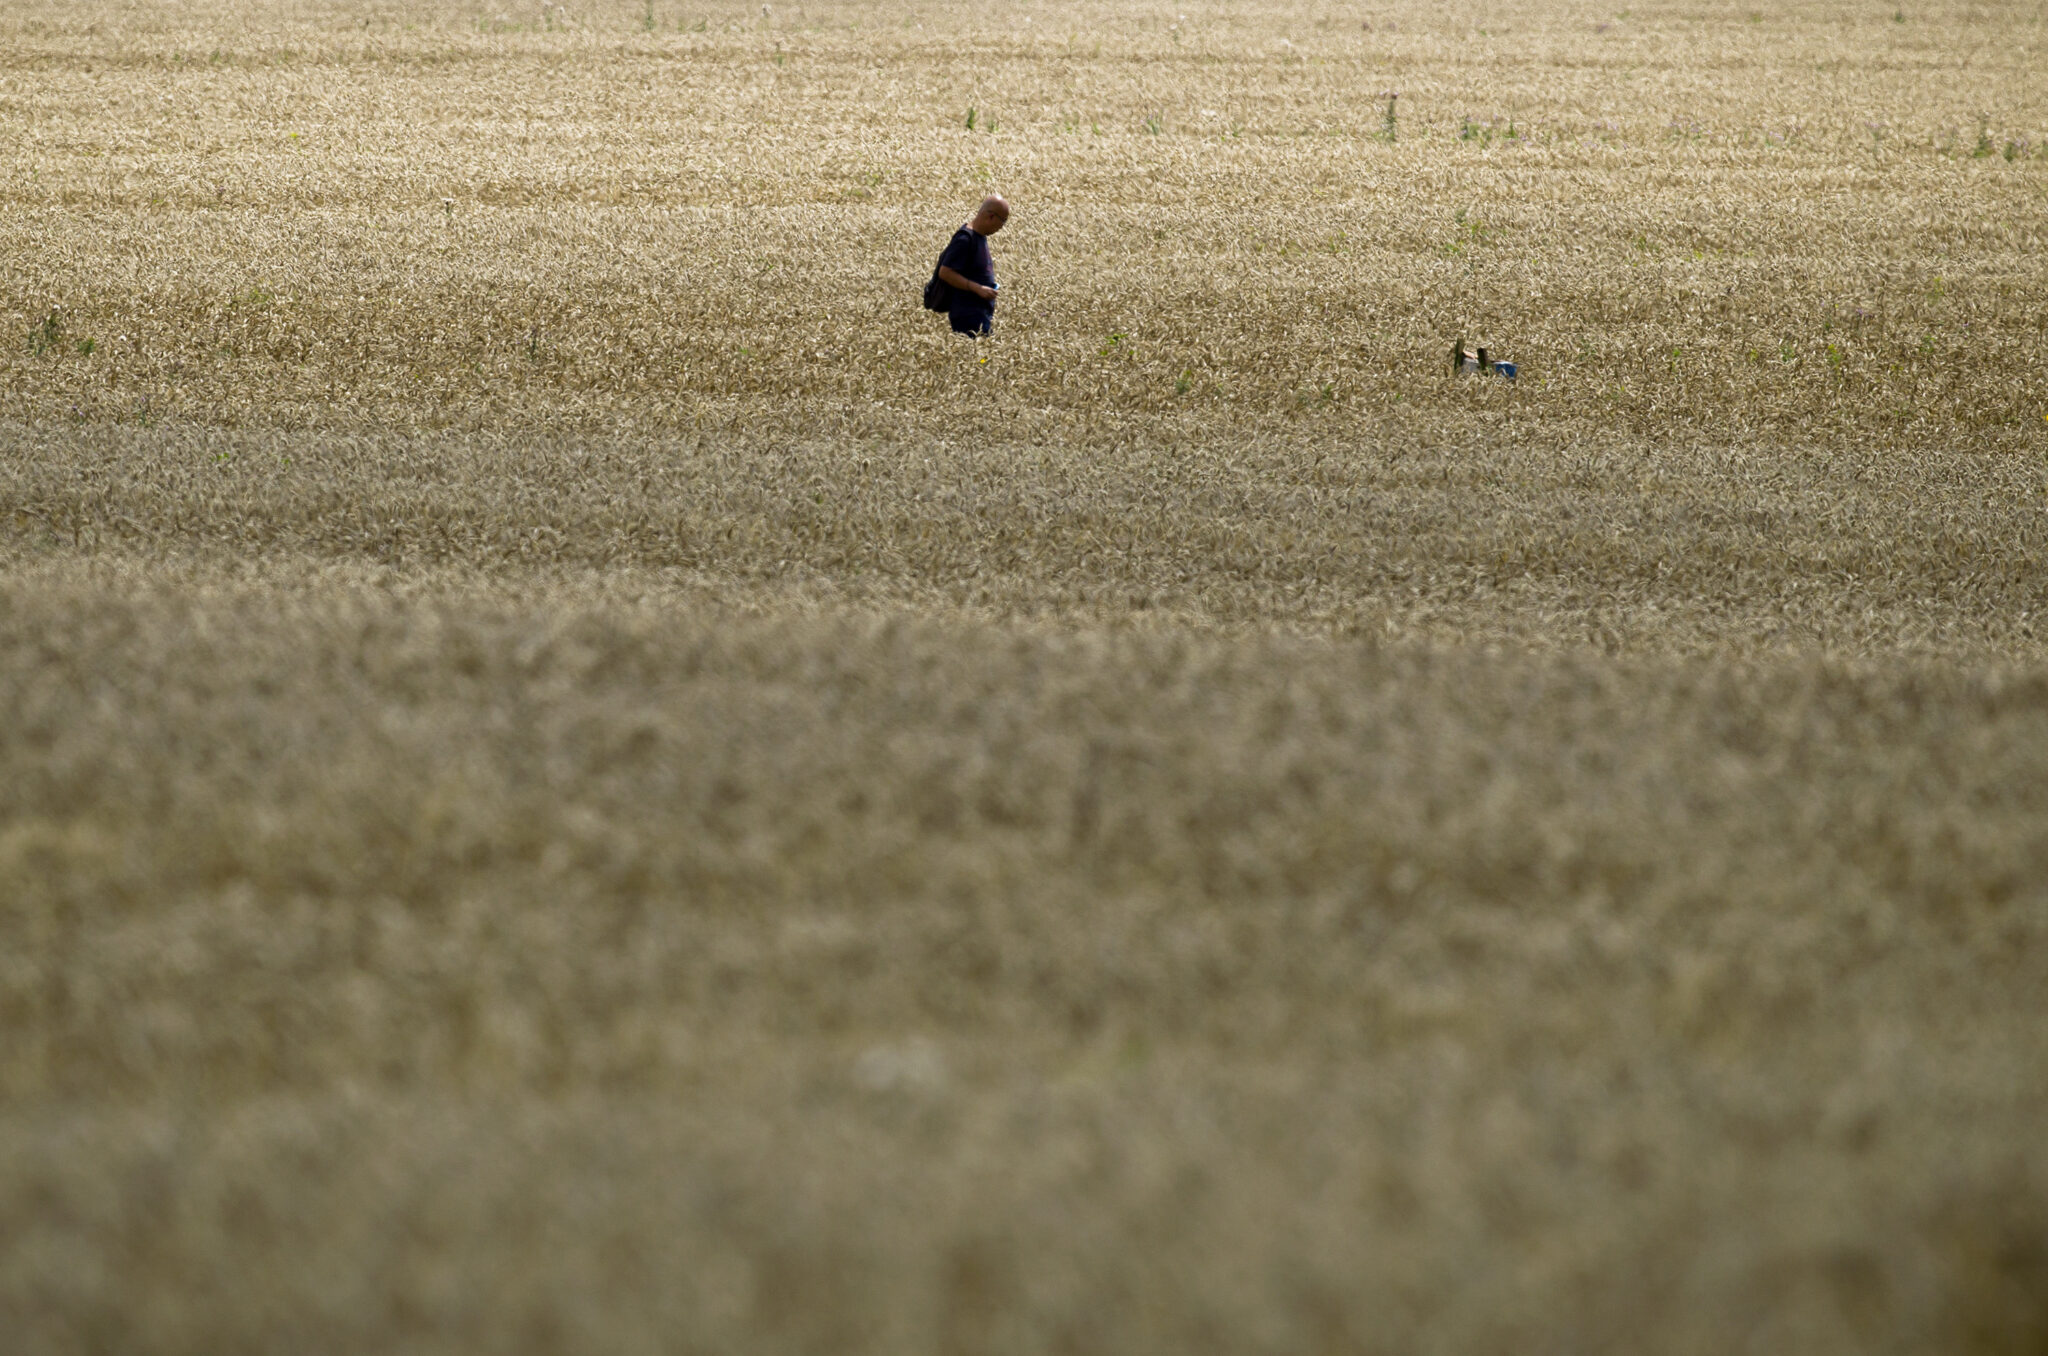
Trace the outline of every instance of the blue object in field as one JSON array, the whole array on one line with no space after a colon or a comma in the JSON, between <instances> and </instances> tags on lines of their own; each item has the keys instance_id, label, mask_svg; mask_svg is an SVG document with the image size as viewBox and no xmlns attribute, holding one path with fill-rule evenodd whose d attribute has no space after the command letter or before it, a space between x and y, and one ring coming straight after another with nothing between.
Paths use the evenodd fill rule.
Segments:
<instances>
[{"instance_id":1,"label":"blue object in field","mask_svg":"<svg viewBox=\"0 0 2048 1356\"><path fill-rule=\"evenodd\" d=\"M1518 369L1516 364L1494 361L1485 346L1467 349L1461 337L1454 342L1451 360L1452 371L1461 374L1477 374L1494 373L1512 382L1516 379Z\"/></svg>"}]
</instances>

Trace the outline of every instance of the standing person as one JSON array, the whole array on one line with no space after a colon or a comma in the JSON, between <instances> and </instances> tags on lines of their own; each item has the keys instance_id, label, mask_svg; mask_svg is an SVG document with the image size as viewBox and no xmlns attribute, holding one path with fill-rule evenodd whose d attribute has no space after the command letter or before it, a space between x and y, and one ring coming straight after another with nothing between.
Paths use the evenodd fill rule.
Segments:
<instances>
[{"instance_id":1,"label":"standing person","mask_svg":"<svg viewBox=\"0 0 2048 1356\"><path fill-rule=\"evenodd\" d=\"M973 217L956 231L940 257L933 280L945 285L941 297L928 297L927 306L947 313L953 332L977 337L991 331L997 287L988 238L1003 227L1010 215L1010 204L998 194L986 197ZM933 300L942 300L944 305L932 305Z\"/></svg>"}]
</instances>

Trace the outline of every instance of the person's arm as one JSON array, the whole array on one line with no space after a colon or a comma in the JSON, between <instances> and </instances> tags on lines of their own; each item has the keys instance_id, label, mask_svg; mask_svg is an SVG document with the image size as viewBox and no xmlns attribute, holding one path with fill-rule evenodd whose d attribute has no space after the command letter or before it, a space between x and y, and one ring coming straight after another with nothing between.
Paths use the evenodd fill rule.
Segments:
<instances>
[{"instance_id":1,"label":"person's arm","mask_svg":"<svg viewBox=\"0 0 2048 1356\"><path fill-rule=\"evenodd\" d=\"M995 289L970 280L949 265L940 265L937 270L938 277L947 284L986 300L993 300L997 294Z\"/></svg>"}]
</instances>

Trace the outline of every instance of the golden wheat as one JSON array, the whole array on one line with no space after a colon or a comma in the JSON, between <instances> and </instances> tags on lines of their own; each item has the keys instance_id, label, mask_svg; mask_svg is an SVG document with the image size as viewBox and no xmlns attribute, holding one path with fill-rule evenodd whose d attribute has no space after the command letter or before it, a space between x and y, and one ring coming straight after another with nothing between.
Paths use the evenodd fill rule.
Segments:
<instances>
[{"instance_id":1,"label":"golden wheat","mask_svg":"<svg viewBox=\"0 0 2048 1356\"><path fill-rule=\"evenodd\" d=\"M962 354L914 311L914 292L965 203L999 185L1021 204L1000 246L1010 290L975 403L1012 422L1051 430L1133 411L1231 412L1471 403L1436 370L1453 333L1478 334L1528 369L1514 416L1606 436L1690 429L1882 438L2017 434L2037 448L2048 397L2037 360L2048 99L2035 75L2042 19L2026 6L1934 11L1897 24L1868 6L1809 9L1752 22L1649 9L1618 22L1559 5L1483 32L1433 6L1269 8L1168 21L1085 7L975 17L972 9L697 9L706 31L634 32L635 7L620 4L538 33L456 7L377 19L282 5L235 13L15 7L8 92L10 251L0 278L0 317L20 337L56 318L49 342L7 345L8 413L35 418L186 418L295 427L342 423L676 423L733 398L853 415L926 409L959 391ZM1394 141L1381 141L1387 90L1396 91Z\"/></svg>"},{"instance_id":2,"label":"golden wheat","mask_svg":"<svg viewBox=\"0 0 2048 1356\"><path fill-rule=\"evenodd\" d=\"M2035 1351L2048 1336L2048 656L2043 653L2048 18L2037 4L1612 6L930 4L15 3L0 15L0 1213L0 1344L11 1351ZM988 189L1011 195L996 335L955 341L916 299L946 234ZM1459 336L1521 366L1514 384L1447 371Z\"/></svg>"}]
</instances>

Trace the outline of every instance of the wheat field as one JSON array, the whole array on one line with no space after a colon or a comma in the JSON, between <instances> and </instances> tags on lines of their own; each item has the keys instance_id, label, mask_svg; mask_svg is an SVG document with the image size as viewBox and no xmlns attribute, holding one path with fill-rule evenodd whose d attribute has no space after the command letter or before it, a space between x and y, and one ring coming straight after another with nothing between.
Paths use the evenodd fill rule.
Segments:
<instances>
[{"instance_id":1,"label":"wheat field","mask_svg":"<svg viewBox=\"0 0 2048 1356\"><path fill-rule=\"evenodd\" d=\"M7 1353L2048 1352L2048 7L2013 3L985 3L9 0L0 21L0 1341ZM946 235L992 191L1010 196L995 334L956 340L917 298ZM1519 364L1514 383L1448 371L1457 338Z\"/></svg>"}]
</instances>

